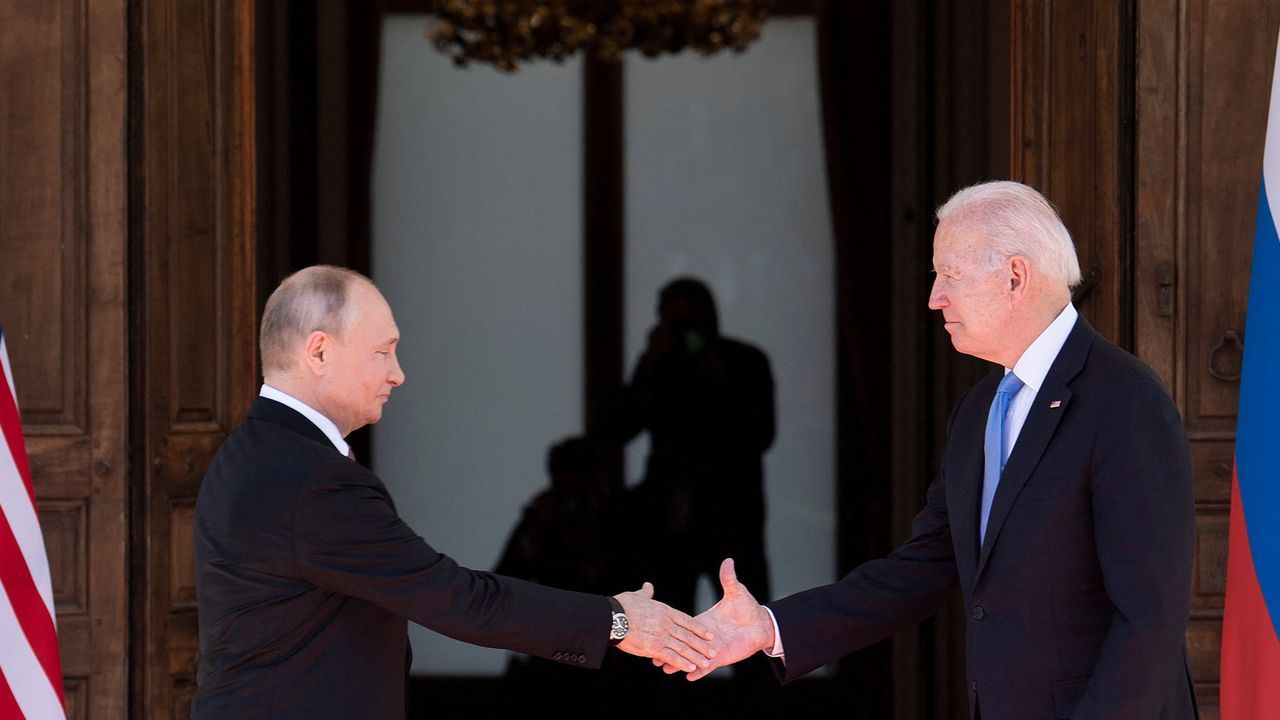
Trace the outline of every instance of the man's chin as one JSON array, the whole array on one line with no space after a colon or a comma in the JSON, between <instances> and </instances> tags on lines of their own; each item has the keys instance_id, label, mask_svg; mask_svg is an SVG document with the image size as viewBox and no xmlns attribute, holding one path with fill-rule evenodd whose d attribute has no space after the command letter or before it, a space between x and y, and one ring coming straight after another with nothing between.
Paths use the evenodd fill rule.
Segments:
<instances>
[{"instance_id":1,"label":"man's chin","mask_svg":"<svg viewBox=\"0 0 1280 720\"><path fill-rule=\"evenodd\" d=\"M985 360L989 359L981 350L972 343L968 342L963 338L957 338L953 336L952 341L953 348L959 353Z\"/></svg>"}]
</instances>

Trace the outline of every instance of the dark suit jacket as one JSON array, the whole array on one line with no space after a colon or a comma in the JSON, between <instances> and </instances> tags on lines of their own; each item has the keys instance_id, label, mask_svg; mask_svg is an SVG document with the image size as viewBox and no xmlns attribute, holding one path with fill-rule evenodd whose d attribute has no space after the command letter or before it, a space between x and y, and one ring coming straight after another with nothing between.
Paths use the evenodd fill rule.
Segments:
<instances>
[{"instance_id":1,"label":"dark suit jacket","mask_svg":"<svg viewBox=\"0 0 1280 720\"><path fill-rule=\"evenodd\" d=\"M505 648L587 667L598 667L607 648L611 611L605 597L557 590L464 568L434 550L399 519L384 485L371 471L339 454L323 433L299 413L273 400L258 397L245 420L223 443L204 478L197 501L194 533L199 624L198 688L192 707L192 718L404 718L408 619L449 636L475 644Z\"/></svg>"},{"instance_id":2,"label":"dark suit jacket","mask_svg":"<svg viewBox=\"0 0 1280 720\"><path fill-rule=\"evenodd\" d=\"M915 518L910 539L886 558L865 563L837 583L800 593L773 604L786 654L784 679L791 679L928 617L960 587L967 614L967 667L971 714L978 702L983 720L1035 720L1041 718L1187 719L1197 715L1187 670L1184 635L1188 619L1194 523L1192 478L1189 450L1181 420L1160 380L1140 361L1102 338L1081 318L1072 330L1039 391L1010 456L993 502L984 545L978 546L978 521L983 472L983 437L988 410L1002 373L998 369L968 392L953 411L940 471L929 489L925 507Z\"/></svg>"}]
</instances>

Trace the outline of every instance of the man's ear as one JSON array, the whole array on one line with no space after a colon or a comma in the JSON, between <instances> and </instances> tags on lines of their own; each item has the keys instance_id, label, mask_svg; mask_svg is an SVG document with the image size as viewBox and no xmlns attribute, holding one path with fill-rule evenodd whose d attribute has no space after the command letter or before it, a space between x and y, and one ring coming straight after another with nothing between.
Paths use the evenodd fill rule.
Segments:
<instances>
[{"instance_id":1,"label":"man's ear","mask_svg":"<svg viewBox=\"0 0 1280 720\"><path fill-rule=\"evenodd\" d=\"M1028 282L1030 278L1029 267L1024 257L1014 256L1009 259L1006 267L1007 275L1006 280L1008 284L1007 288L1015 299L1025 295L1028 289Z\"/></svg>"},{"instance_id":2,"label":"man's ear","mask_svg":"<svg viewBox=\"0 0 1280 720\"><path fill-rule=\"evenodd\" d=\"M315 330L308 335L304 343L306 365L313 375L325 375L327 368L327 356L332 344L331 337L321 330Z\"/></svg>"}]
</instances>

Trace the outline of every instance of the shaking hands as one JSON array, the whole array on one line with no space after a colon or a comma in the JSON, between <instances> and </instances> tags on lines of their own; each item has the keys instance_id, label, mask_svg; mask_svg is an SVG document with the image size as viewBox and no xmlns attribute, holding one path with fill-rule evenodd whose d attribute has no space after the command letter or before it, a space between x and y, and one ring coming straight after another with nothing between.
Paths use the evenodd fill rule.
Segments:
<instances>
[{"instance_id":1,"label":"shaking hands","mask_svg":"<svg viewBox=\"0 0 1280 720\"><path fill-rule=\"evenodd\" d=\"M775 642L773 621L768 612L737 579L732 559L725 559L721 565L719 574L724 596L717 604L691 621L699 630L699 638L711 641L707 652L703 652L705 663L682 655L687 661L674 663L666 661L665 657L651 656L655 665L662 667L667 674L686 671L688 680L695 681L722 667L738 662L760 651L772 649ZM697 667L690 667L688 660L693 660ZM652 587L646 584L651 596Z\"/></svg>"},{"instance_id":2,"label":"shaking hands","mask_svg":"<svg viewBox=\"0 0 1280 720\"><path fill-rule=\"evenodd\" d=\"M671 669L666 672L697 672L710 667L717 653L712 643L716 636L706 625L673 608L653 599L654 589L651 583L645 582L639 591L621 593L613 597L622 605L630 625L626 635L618 645L618 649L633 655L651 658L655 665Z\"/></svg>"}]
</instances>

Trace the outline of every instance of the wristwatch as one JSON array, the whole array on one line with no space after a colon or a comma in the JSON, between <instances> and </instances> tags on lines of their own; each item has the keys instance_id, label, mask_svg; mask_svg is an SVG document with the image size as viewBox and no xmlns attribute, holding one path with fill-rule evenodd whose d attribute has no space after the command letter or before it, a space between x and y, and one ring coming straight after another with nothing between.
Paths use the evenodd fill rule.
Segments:
<instances>
[{"instance_id":1,"label":"wristwatch","mask_svg":"<svg viewBox=\"0 0 1280 720\"><path fill-rule=\"evenodd\" d=\"M609 637L611 645L617 645L625 638L629 630L629 622L624 609L621 604L616 598L609 596L607 598L612 608L612 623Z\"/></svg>"}]
</instances>

